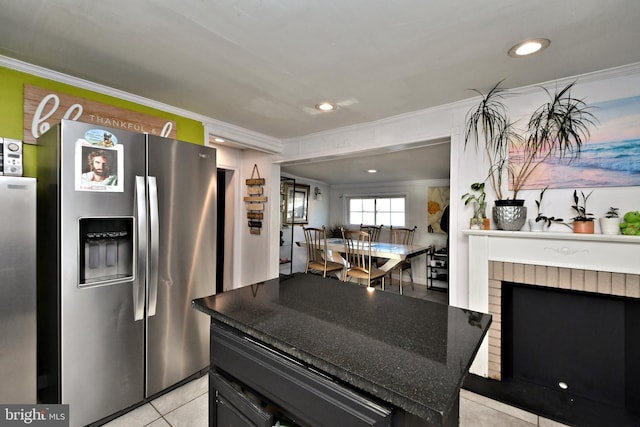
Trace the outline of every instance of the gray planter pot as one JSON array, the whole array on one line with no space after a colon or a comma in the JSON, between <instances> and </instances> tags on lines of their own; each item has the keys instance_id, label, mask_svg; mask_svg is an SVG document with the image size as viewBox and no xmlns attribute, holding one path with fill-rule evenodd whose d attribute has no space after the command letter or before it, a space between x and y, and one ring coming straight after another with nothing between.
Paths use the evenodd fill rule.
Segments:
<instances>
[{"instance_id":1,"label":"gray planter pot","mask_svg":"<svg viewBox=\"0 0 640 427\"><path fill-rule=\"evenodd\" d=\"M510 231L520 231L526 222L527 214L527 209L525 206L503 205L498 205L493 208L493 218L497 228L501 230Z\"/></svg>"}]
</instances>

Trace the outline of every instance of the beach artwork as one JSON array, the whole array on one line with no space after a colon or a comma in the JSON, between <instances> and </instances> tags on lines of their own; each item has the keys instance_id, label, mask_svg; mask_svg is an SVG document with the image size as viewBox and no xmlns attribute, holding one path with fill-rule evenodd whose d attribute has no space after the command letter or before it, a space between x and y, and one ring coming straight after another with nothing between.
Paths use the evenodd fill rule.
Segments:
<instances>
[{"instance_id":1,"label":"beach artwork","mask_svg":"<svg viewBox=\"0 0 640 427\"><path fill-rule=\"evenodd\" d=\"M592 112L597 120L596 125L590 128L590 137L587 143L583 144L580 157L568 164L566 159L551 158L539 165L527 181L522 189L561 188L574 188L640 186L640 96L636 96L594 104ZM514 166L518 167L517 156L509 158ZM512 189L511 178L508 187Z\"/></svg>"}]
</instances>

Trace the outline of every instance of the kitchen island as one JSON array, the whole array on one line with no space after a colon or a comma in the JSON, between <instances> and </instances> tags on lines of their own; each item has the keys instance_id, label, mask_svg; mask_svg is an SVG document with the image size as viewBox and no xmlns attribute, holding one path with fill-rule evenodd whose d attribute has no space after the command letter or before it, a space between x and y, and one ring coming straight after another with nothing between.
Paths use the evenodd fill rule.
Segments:
<instances>
[{"instance_id":1,"label":"kitchen island","mask_svg":"<svg viewBox=\"0 0 640 427\"><path fill-rule=\"evenodd\" d=\"M290 277L267 281L220 294L194 300L194 307L211 317L210 425L215 426L231 421L230 425L273 425L277 419L286 425L334 426L338 425L423 426L458 425L459 390L491 321L489 315L414 298L379 291L369 292L365 287L307 274L296 274Z\"/></svg>"}]
</instances>

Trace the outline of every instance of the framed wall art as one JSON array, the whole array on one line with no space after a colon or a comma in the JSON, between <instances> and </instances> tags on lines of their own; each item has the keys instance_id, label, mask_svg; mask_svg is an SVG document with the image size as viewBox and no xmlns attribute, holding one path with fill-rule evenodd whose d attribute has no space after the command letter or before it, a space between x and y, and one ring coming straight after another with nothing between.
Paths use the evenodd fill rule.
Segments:
<instances>
[{"instance_id":1,"label":"framed wall art","mask_svg":"<svg viewBox=\"0 0 640 427\"><path fill-rule=\"evenodd\" d=\"M440 226L440 222L445 208L449 205L450 195L450 187L446 186L441 187L428 187L428 208L427 206L428 213L428 232L433 233L444 233Z\"/></svg>"},{"instance_id":2,"label":"framed wall art","mask_svg":"<svg viewBox=\"0 0 640 427\"><path fill-rule=\"evenodd\" d=\"M591 111L597 121L589 130L590 134L589 140L582 145L580 156L571 162L557 158L551 158L542 163L527 180L523 189L561 188L584 188L640 186L640 95L593 104ZM517 159L513 159L509 159L518 167ZM512 188L511 176L508 188Z\"/></svg>"},{"instance_id":3,"label":"framed wall art","mask_svg":"<svg viewBox=\"0 0 640 427\"><path fill-rule=\"evenodd\" d=\"M284 214L283 223L290 224L308 224L308 202L310 190L310 186L301 184L285 183L284 186Z\"/></svg>"}]
</instances>

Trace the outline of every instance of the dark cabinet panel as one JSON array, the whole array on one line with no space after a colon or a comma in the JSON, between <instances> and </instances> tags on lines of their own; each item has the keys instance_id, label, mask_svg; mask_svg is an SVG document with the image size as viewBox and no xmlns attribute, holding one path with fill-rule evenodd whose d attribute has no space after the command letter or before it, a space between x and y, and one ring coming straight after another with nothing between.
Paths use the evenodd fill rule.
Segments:
<instances>
[{"instance_id":1,"label":"dark cabinet panel","mask_svg":"<svg viewBox=\"0 0 640 427\"><path fill-rule=\"evenodd\" d=\"M231 384L219 375L215 373L210 373L210 416L211 424L220 427L269 427L273 426L272 416L266 411L252 402L242 393Z\"/></svg>"},{"instance_id":2,"label":"dark cabinet panel","mask_svg":"<svg viewBox=\"0 0 640 427\"><path fill-rule=\"evenodd\" d=\"M213 323L211 330L211 360L213 369L218 369L233 377L240 383L255 391L286 411L298 424L318 426L391 426L391 410L293 361L254 341L245 338Z\"/></svg>"}]
</instances>

